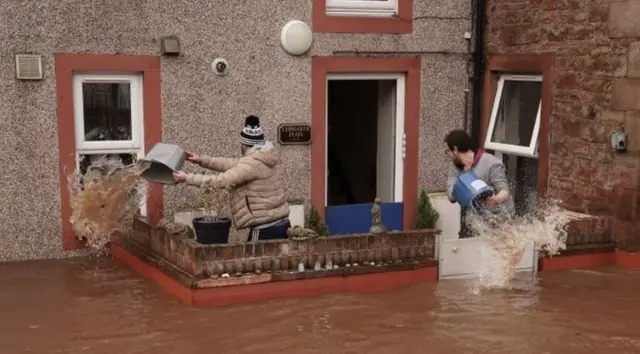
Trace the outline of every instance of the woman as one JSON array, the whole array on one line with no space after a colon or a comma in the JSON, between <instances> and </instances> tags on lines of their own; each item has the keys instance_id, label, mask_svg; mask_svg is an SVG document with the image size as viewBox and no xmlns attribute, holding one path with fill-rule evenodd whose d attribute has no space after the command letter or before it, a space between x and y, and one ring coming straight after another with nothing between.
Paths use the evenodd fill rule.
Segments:
<instances>
[{"instance_id":1,"label":"woman","mask_svg":"<svg viewBox=\"0 0 640 354\"><path fill-rule=\"evenodd\" d=\"M282 184L277 175L276 167L279 162L279 152L271 142L265 140L259 118L252 115L245 118L245 126L240 133L241 152L243 156L238 159L217 157L199 156L188 152L187 160L201 166L221 173L216 175L188 174L182 171L175 172L173 176L177 183L185 182L190 185L201 186L206 183L212 183L219 187L231 187L231 206L232 218L234 225L238 230L250 228L248 241L256 241L260 239L279 239L286 238L287 231L290 226L289 215L290 211Z\"/></svg>"}]
</instances>

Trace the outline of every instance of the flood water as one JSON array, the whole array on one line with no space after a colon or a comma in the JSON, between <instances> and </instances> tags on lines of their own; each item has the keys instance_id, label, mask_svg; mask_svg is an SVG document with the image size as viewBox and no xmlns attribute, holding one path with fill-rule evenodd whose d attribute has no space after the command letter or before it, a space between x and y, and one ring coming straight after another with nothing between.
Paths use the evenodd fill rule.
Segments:
<instances>
[{"instance_id":1,"label":"flood water","mask_svg":"<svg viewBox=\"0 0 640 354\"><path fill-rule=\"evenodd\" d=\"M595 269L542 273L536 282L531 276L518 276L512 290L499 290L473 295L464 281L448 281L419 284L393 291L373 294L339 294L317 297L271 301L255 304L214 309L190 309L177 302L151 282L132 273L127 267L107 258L0 264L0 352L9 354L26 353L120 353L124 354L149 353L225 353L238 354L261 353L363 353L372 354L451 353L640 353L640 300L640 273L613 267Z\"/></svg>"}]
</instances>

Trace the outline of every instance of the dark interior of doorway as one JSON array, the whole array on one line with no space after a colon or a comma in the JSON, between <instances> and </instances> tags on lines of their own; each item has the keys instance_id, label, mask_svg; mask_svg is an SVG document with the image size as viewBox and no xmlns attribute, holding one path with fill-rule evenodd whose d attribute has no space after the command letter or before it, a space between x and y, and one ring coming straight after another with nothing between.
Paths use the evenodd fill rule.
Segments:
<instances>
[{"instance_id":1,"label":"dark interior of doorway","mask_svg":"<svg viewBox=\"0 0 640 354\"><path fill-rule=\"evenodd\" d=\"M327 206L333 206L370 203L376 198L377 188L378 118L379 120L380 85L391 83L387 80L328 80L327 137Z\"/></svg>"}]
</instances>

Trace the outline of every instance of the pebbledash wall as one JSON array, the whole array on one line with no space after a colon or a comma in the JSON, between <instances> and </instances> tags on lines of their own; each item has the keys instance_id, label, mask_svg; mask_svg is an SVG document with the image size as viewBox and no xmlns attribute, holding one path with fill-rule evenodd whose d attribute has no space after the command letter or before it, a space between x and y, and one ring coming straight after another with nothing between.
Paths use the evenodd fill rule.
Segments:
<instances>
[{"instance_id":1,"label":"pebbledash wall","mask_svg":"<svg viewBox=\"0 0 640 354\"><path fill-rule=\"evenodd\" d=\"M469 43L464 33L471 30L471 3L467 0L429 1L400 0L400 17L385 20L359 19L341 20L324 16L324 0L299 0L225 1L221 0L73 1L30 1L8 0L0 3L0 133L0 161L3 186L0 190L0 261L71 256L76 245L68 223L69 203L64 175L66 167L74 165L73 155L76 144L73 132L72 75L79 71L130 70L144 74L144 145L147 149L160 139L205 154L238 155L237 135L245 114L256 114L262 118L268 135L273 140L279 123L312 122L312 71L339 70L342 62L352 66L359 61L325 59L321 68L314 68L314 57L381 57L372 67L382 72L387 62L409 72L415 82L406 96L416 97L410 104L417 129L412 132L410 166L416 185L431 190L444 189L446 161L442 153L442 137L449 130L463 125L470 101L465 93L469 86ZM291 199L309 203L312 192L311 148L306 145L283 148L282 173ZM280 46L280 30L289 20L301 20L313 26L314 44L310 52L300 57L289 56ZM190 195L182 188L154 189L149 212L156 215L180 207ZM16 80L15 54L37 54L43 56L44 79L39 81ZM181 55L177 57L160 56L160 38L169 35L177 35L181 44ZM212 60L219 57L227 59L231 69L227 77L216 77L211 70Z\"/></svg>"},{"instance_id":2,"label":"pebbledash wall","mask_svg":"<svg viewBox=\"0 0 640 354\"><path fill-rule=\"evenodd\" d=\"M485 124L488 120L496 89L496 78L505 73L542 74L542 104L538 169L544 171L538 177L539 188L562 200L572 210L610 218L612 236L621 250L637 251L640 244L640 200L638 179L640 159L640 33L640 2L633 0L612 1L608 0L489 0L487 4L485 99ZM628 139L628 152L614 152L610 144L610 135L614 132L626 132Z\"/></svg>"}]
</instances>

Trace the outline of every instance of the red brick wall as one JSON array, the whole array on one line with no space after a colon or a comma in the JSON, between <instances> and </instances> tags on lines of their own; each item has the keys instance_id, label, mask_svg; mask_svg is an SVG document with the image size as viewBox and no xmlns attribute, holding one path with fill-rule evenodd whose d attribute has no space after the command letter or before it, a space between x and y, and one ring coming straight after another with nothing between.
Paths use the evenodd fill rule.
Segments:
<instances>
[{"instance_id":1,"label":"red brick wall","mask_svg":"<svg viewBox=\"0 0 640 354\"><path fill-rule=\"evenodd\" d=\"M576 211L611 217L612 233L620 249L638 249L640 245L640 202L638 188L640 137L640 0L613 1L609 0L488 0L487 7L486 47L487 55L497 54L555 52L552 112L550 125L549 192L553 196L562 198L568 207ZM629 150L625 153L614 153L610 147L609 136L614 130L624 130L629 136Z\"/></svg>"}]
</instances>

